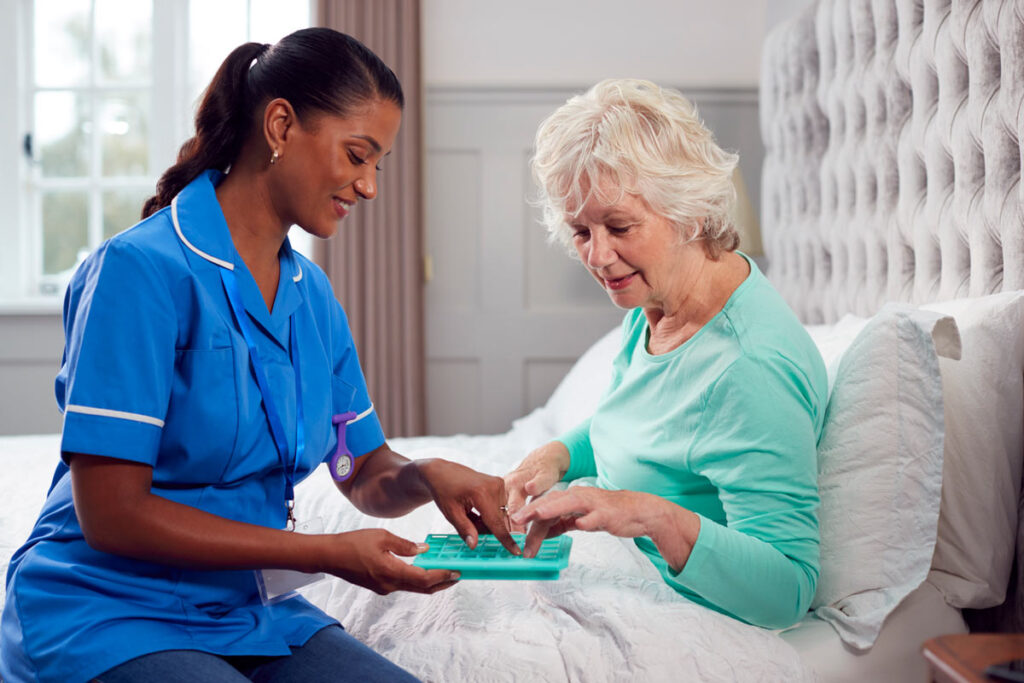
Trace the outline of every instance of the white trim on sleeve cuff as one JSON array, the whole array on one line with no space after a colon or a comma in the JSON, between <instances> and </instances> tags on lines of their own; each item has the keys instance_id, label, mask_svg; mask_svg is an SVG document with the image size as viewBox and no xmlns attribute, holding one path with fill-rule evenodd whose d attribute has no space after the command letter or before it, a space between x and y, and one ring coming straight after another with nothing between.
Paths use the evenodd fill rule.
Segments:
<instances>
[{"instance_id":1,"label":"white trim on sleeve cuff","mask_svg":"<svg viewBox=\"0 0 1024 683\"><path fill-rule=\"evenodd\" d=\"M65 407L65 412L73 412L90 415L116 418L150 424L163 428L165 424L163 420L149 416L135 413L92 407L69 404Z\"/></svg>"},{"instance_id":2,"label":"white trim on sleeve cuff","mask_svg":"<svg viewBox=\"0 0 1024 683\"><path fill-rule=\"evenodd\" d=\"M370 407L366 410L360 413L346 424L350 425L357 422L370 415L374 410L374 406L372 401Z\"/></svg>"}]
</instances>

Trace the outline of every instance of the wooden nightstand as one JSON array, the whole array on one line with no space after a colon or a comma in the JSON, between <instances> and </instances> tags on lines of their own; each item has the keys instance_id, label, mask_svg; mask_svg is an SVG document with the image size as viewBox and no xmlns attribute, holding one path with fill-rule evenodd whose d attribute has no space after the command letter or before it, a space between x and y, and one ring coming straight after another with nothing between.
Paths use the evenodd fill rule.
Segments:
<instances>
[{"instance_id":1,"label":"wooden nightstand","mask_svg":"<svg viewBox=\"0 0 1024 683\"><path fill-rule=\"evenodd\" d=\"M1024 658L1024 634L953 634L927 640L922 647L923 654L930 664L932 679L938 683L992 683L998 679L988 678L984 673L987 666L1018 658Z\"/></svg>"}]
</instances>

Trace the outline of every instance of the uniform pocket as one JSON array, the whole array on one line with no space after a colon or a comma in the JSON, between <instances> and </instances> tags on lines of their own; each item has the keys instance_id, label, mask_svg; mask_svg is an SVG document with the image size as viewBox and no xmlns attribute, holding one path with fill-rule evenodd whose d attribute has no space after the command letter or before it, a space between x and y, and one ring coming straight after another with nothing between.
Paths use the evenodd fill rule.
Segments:
<instances>
[{"instance_id":1,"label":"uniform pocket","mask_svg":"<svg viewBox=\"0 0 1024 683\"><path fill-rule=\"evenodd\" d=\"M168 480L178 483L213 483L219 481L235 449L238 427L238 401L233 347L215 349L186 349L176 351L174 380L165 423L160 459L160 471Z\"/></svg>"}]
</instances>

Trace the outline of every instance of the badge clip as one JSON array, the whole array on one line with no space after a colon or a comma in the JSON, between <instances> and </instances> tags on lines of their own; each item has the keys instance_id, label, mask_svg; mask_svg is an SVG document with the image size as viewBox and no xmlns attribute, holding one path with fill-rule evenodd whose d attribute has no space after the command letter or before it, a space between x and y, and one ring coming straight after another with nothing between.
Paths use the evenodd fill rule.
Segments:
<instances>
[{"instance_id":1,"label":"badge clip","mask_svg":"<svg viewBox=\"0 0 1024 683\"><path fill-rule=\"evenodd\" d=\"M347 446L346 437L346 426L357 417L357 413L349 411L332 416L332 422L337 428L337 445L336 450L329 462L329 467L332 478L337 482L344 482L350 478L354 470L354 458Z\"/></svg>"}]
</instances>

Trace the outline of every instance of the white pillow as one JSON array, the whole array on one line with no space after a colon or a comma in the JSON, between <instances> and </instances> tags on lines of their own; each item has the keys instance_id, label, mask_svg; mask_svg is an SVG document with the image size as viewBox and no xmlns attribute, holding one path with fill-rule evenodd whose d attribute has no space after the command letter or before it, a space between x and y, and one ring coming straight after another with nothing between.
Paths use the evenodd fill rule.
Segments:
<instances>
[{"instance_id":1,"label":"white pillow","mask_svg":"<svg viewBox=\"0 0 1024 683\"><path fill-rule=\"evenodd\" d=\"M929 581L938 587L950 605L961 608L981 608L1000 604L1004 599L1013 561L1018 519L1018 501L1024 445L1024 290L957 300L921 307L955 316L963 341L963 358L958 362L940 361L946 408L946 438L944 476L938 537Z\"/></svg>"},{"instance_id":2,"label":"white pillow","mask_svg":"<svg viewBox=\"0 0 1024 683\"><path fill-rule=\"evenodd\" d=\"M580 357L556 388L545 405L544 410L547 425L554 437L560 436L594 414L600 399L608 387L611 380L612 363L622 344L622 329L620 324L605 334Z\"/></svg>"},{"instance_id":3,"label":"white pillow","mask_svg":"<svg viewBox=\"0 0 1024 683\"><path fill-rule=\"evenodd\" d=\"M870 319L848 314L835 324L829 325L814 325L805 327L818 349L826 366L828 374L828 393L830 397L834 387L840 359Z\"/></svg>"},{"instance_id":4,"label":"white pillow","mask_svg":"<svg viewBox=\"0 0 1024 683\"><path fill-rule=\"evenodd\" d=\"M812 606L819 617L830 623L849 646L863 650L873 644L887 615L927 577L935 544L942 474L944 420L942 387L936 350L958 355L959 339L952 318L891 303L866 323L846 322L847 332L863 327L843 352L841 328L837 331L829 369L834 381L819 447L821 566L818 587Z\"/></svg>"}]
</instances>

